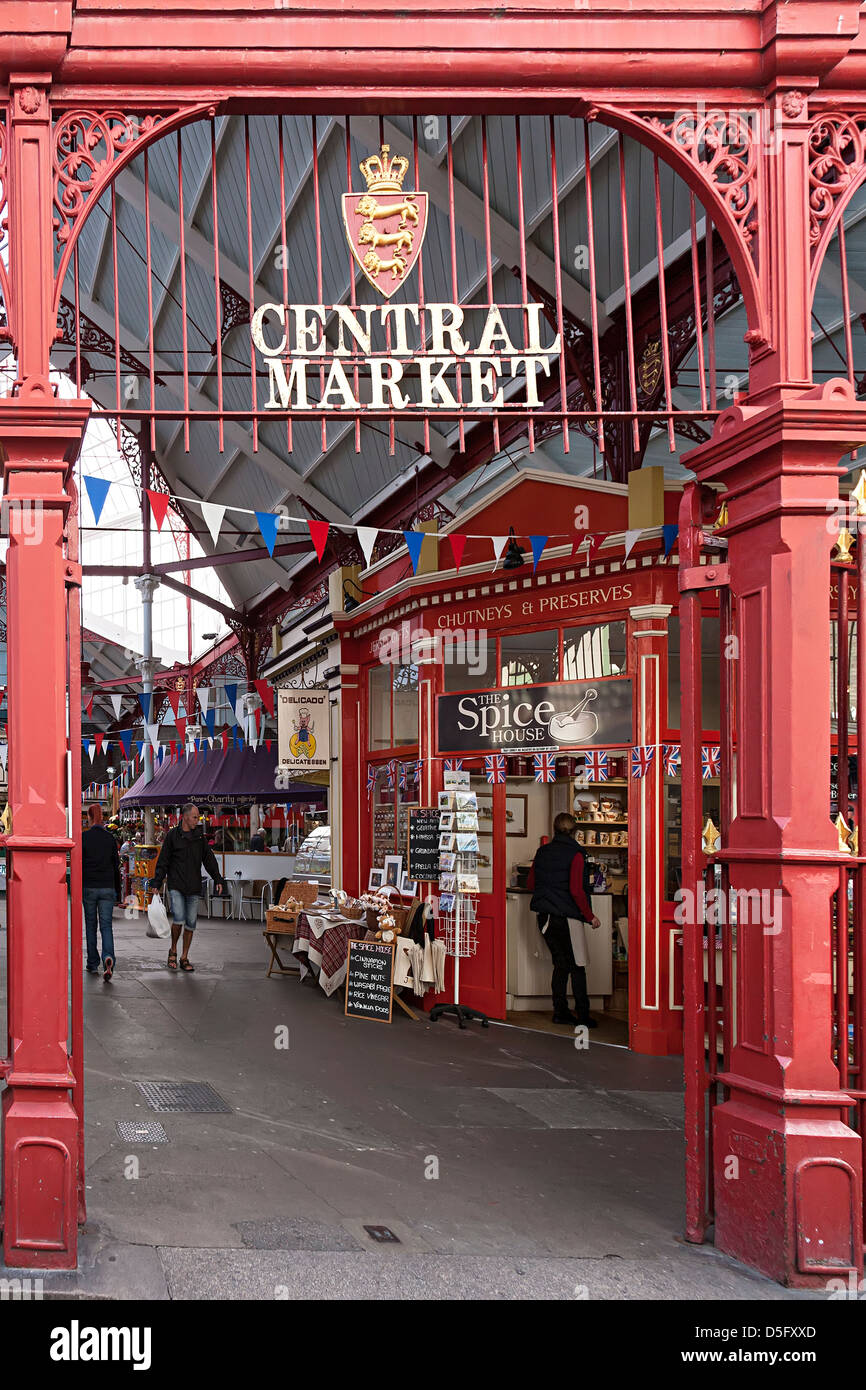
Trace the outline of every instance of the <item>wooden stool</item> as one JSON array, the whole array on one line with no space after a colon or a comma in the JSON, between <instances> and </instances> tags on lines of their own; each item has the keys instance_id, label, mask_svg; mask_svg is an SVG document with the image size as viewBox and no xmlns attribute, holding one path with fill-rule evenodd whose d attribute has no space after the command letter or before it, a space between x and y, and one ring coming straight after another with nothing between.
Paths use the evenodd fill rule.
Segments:
<instances>
[{"instance_id":1,"label":"wooden stool","mask_svg":"<svg viewBox=\"0 0 866 1390\"><path fill-rule=\"evenodd\" d=\"M294 941L294 928L281 930L278 926L272 926L262 932L271 950L271 958L266 977L270 978L274 970L281 975L300 975L300 966L296 964L292 966L286 966L279 955L280 937L286 937Z\"/></svg>"}]
</instances>

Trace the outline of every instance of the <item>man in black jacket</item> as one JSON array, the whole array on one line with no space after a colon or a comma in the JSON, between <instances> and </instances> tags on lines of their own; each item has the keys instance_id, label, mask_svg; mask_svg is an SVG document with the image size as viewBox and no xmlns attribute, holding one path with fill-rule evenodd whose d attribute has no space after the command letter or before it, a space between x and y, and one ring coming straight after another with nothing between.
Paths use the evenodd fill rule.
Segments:
<instances>
[{"instance_id":1,"label":"man in black jacket","mask_svg":"<svg viewBox=\"0 0 866 1390\"><path fill-rule=\"evenodd\" d=\"M538 914L537 921L553 960L552 991L555 1023L581 1024L591 1028L597 1027L596 1021L590 1017L585 965L576 963L569 927L569 919L590 923L596 929L600 921L593 913L591 903L591 875L584 856L574 839L577 823L571 814L561 813L554 819L554 838L536 852L528 883L533 892L529 908ZM569 1010L567 994L569 975L575 999L576 1015Z\"/></svg>"},{"instance_id":2,"label":"man in black jacket","mask_svg":"<svg viewBox=\"0 0 866 1390\"><path fill-rule=\"evenodd\" d=\"M167 876L170 898L172 925L172 942L167 964L170 969L178 970L177 947L180 933L183 928L183 953L180 960L180 969L189 972L194 970L187 957L196 925L203 868L215 882L217 896L222 896L227 889L215 855L205 839L199 820L198 808L192 803L183 805L181 824L171 828L165 836L150 888L158 893Z\"/></svg>"},{"instance_id":3,"label":"man in black jacket","mask_svg":"<svg viewBox=\"0 0 866 1390\"><path fill-rule=\"evenodd\" d=\"M115 962L112 920L113 906L121 901L122 894L119 855L116 838L104 827L102 808L98 803L88 807L89 827L82 836L83 881L83 904L87 951L86 967L89 973L98 974L100 960L97 938L98 924L102 941L103 978L105 983L111 981Z\"/></svg>"}]
</instances>

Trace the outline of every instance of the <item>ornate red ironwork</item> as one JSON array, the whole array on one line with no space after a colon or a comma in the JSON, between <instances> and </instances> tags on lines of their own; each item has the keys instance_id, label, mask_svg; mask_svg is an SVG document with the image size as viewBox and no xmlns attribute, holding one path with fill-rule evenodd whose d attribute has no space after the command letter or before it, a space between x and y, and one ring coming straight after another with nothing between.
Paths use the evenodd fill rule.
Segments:
<instances>
[{"instance_id":1,"label":"ornate red ironwork","mask_svg":"<svg viewBox=\"0 0 866 1390\"><path fill-rule=\"evenodd\" d=\"M813 289L828 244L843 213L845 204L866 175L866 112L849 113L832 111L820 113L811 123L809 135L809 235L811 254Z\"/></svg>"},{"instance_id":2,"label":"ornate red ironwork","mask_svg":"<svg viewBox=\"0 0 866 1390\"><path fill-rule=\"evenodd\" d=\"M671 145L684 152L709 184L714 186L756 262L757 250L754 235L759 210L758 197L758 151L754 123L755 113L739 110L681 110L674 114L648 118L646 123L661 133Z\"/></svg>"}]
</instances>

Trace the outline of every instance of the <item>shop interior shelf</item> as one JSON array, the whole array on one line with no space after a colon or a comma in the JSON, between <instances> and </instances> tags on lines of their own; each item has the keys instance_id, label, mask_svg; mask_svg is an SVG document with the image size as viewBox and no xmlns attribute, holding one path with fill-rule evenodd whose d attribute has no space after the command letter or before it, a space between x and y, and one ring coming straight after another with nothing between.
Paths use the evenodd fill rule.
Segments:
<instances>
[{"instance_id":1,"label":"shop interior shelf","mask_svg":"<svg viewBox=\"0 0 866 1390\"><path fill-rule=\"evenodd\" d=\"M578 817L577 825L602 826L608 826L615 825L623 826L628 824L628 818L614 820L600 819L586 819Z\"/></svg>"}]
</instances>

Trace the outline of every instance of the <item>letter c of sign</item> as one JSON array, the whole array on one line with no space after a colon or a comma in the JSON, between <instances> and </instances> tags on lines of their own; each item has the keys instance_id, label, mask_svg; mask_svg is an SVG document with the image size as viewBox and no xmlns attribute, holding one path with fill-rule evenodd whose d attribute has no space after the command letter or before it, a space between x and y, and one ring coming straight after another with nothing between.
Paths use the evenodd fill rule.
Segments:
<instances>
[{"instance_id":1,"label":"letter c of sign","mask_svg":"<svg viewBox=\"0 0 866 1390\"><path fill-rule=\"evenodd\" d=\"M522 702L514 707L512 717L513 723L522 728L527 726L532 717L532 705L526 702ZM529 718L525 719L520 719L520 711L527 710L530 712Z\"/></svg>"}]
</instances>

